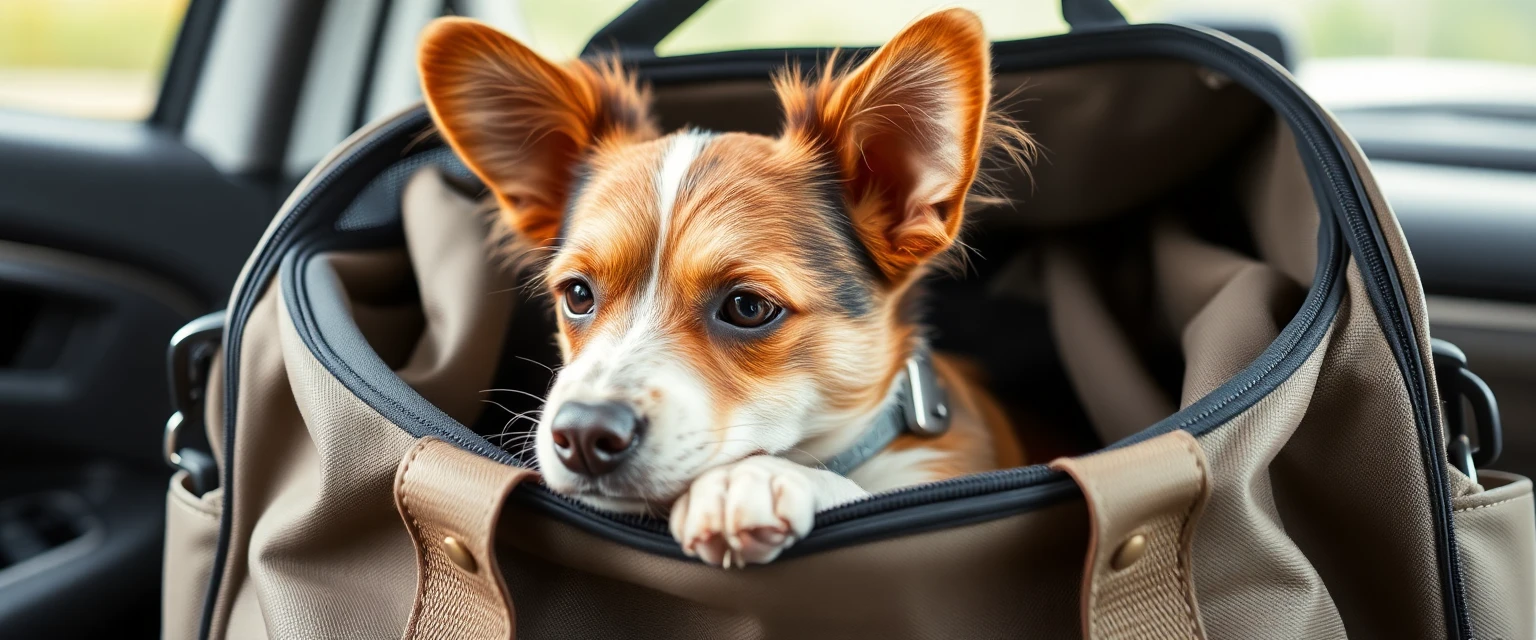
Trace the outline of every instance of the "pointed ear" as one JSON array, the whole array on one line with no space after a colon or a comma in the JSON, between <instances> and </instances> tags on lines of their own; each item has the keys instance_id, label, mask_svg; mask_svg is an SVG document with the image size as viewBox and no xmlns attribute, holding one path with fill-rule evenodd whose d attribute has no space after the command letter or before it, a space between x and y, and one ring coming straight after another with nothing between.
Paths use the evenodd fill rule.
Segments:
<instances>
[{"instance_id":1,"label":"pointed ear","mask_svg":"<svg viewBox=\"0 0 1536 640\"><path fill-rule=\"evenodd\" d=\"M430 23L423 33L417 57L424 96L439 131L472 171L496 194L504 220L522 239L535 245L549 242L558 234L576 166L591 149L602 143L644 139L656 136L647 108L649 98L615 62L593 66L579 61L558 67L510 37L485 24L462 18L442 18Z\"/></svg>"},{"instance_id":2,"label":"pointed ear","mask_svg":"<svg viewBox=\"0 0 1536 640\"><path fill-rule=\"evenodd\" d=\"M966 196L976 176L990 95L989 45L978 17L967 10L951 9L927 16L909 26L845 77L835 78L829 68L818 84L808 86L792 77L778 82L786 113L786 136L807 136L830 148L837 158L855 228L886 276L893 282L901 282L917 267L950 247L960 231Z\"/></svg>"}]
</instances>

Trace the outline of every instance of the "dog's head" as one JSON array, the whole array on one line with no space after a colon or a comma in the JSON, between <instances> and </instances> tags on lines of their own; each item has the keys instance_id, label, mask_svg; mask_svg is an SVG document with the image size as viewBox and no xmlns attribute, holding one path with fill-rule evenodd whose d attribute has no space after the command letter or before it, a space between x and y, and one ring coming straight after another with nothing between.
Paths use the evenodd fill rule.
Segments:
<instances>
[{"instance_id":1,"label":"dog's head","mask_svg":"<svg viewBox=\"0 0 1536 640\"><path fill-rule=\"evenodd\" d=\"M886 399L893 380L916 338L905 295L928 263L954 246L987 133L990 86L988 44L977 17L961 9L930 15L910 26L856 68L843 74L829 67L814 79L787 72L776 83L787 121L778 137L686 130L660 136L647 110L650 97L614 65L551 64L518 42L484 25L458 18L436 21L423 36L420 65L425 95L441 134L497 196L501 218L522 248L549 254L540 266L559 315L559 342L566 362L548 396L535 438L538 462L550 487L616 509L666 503L704 470L757 453L789 453L870 416Z\"/></svg>"}]
</instances>

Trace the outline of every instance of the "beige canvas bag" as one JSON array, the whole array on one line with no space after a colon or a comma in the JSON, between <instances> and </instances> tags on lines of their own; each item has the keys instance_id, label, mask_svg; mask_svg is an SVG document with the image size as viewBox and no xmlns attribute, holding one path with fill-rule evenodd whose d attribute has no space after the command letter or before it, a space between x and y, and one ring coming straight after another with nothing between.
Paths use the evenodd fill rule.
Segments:
<instances>
[{"instance_id":1,"label":"beige canvas bag","mask_svg":"<svg viewBox=\"0 0 1536 640\"><path fill-rule=\"evenodd\" d=\"M208 431L213 467L188 452L168 494L164 618L166 638L1343 638L1536 638L1536 521L1528 479L1479 468L1496 444L1481 420L1445 420L1442 401L1480 400L1437 376L1419 279L1399 228L1356 145L1276 66L1224 35L1168 25L1112 25L1086 0L1065 3L1081 29L1064 36L994 45L999 92L1026 87L1012 110L1049 153L1031 176L1001 176L1016 204L979 212L970 236L989 253L977 276L933 283L937 298L969 290L993 308L1037 308L1039 331L1013 317L966 314L993 351L1045 344L1009 360L1055 372L1027 385L996 376L993 393L1022 407L1057 407L1091 429L1091 449L1037 464L883 494L819 514L814 532L773 564L728 572L684 557L658 520L599 513L546 491L524 466L511 413L538 407L535 399L480 393L498 387L542 394L549 373L521 358L551 363L548 306L528 294L488 248L486 206L463 166L432 137L424 109L413 109L355 134L309 175L283 207L245 269L226 315L183 337L217 344L202 400L192 393L178 424ZM779 119L766 74L788 58L810 60L820 53L769 51L635 59L665 125L771 132Z\"/></svg>"}]
</instances>

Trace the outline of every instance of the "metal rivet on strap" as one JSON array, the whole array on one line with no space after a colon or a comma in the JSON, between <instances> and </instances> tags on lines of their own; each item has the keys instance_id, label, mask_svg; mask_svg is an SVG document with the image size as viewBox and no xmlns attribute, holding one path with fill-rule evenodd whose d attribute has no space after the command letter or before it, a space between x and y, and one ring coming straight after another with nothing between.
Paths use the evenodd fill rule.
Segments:
<instances>
[{"instance_id":1,"label":"metal rivet on strap","mask_svg":"<svg viewBox=\"0 0 1536 640\"><path fill-rule=\"evenodd\" d=\"M477 562L464 543L452 536L445 536L442 542L444 551L451 561L460 568L468 572L474 573L477 569Z\"/></svg>"},{"instance_id":2,"label":"metal rivet on strap","mask_svg":"<svg viewBox=\"0 0 1536 640\"><path fill-rule=\"evenodd\" d=\"M1110 565L1113 570L1122 570L1132 565L1142 558L1145 554L1147 541L1145 536L1141 534L1136 534L1123 541L1110 560Z\"/></svg>"}]
</instances>

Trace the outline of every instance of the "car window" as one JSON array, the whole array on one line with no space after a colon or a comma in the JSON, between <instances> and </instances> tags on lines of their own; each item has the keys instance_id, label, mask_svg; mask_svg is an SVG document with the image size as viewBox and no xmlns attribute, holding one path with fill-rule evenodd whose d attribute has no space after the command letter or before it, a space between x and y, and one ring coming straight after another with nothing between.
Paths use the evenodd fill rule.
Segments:
<instances>
[{"instance_id":1,"label":"car window","mask_svg":"<svg viewBox=\"0 0 1536 640\"><path fill-rule=\"evenodd\" d=\"M1115 0L1132 21L1262 21L1283 30L1301 58L1384 57L1474 59L1536 66L1536 3L1531 0ZM663 56L744 48L877 44L918 15L944 6L962 6L978 12L996 41L1065 31L1056 0L963 0L957 3L929 0L713 0L657 47ZM528 0L523 3L524 18L535 47L550 56L568 57L577 53L590 35L629 4L628 0Z\"/></svg>"},{"instance_id":2,"label":"car window","mask_svg":"<svg viewBox=\"0 0 1536 640\"><path fill-rule=\"evenodd\" d=\"M523 29L518 35L524 38L529 45L544 55L558 60L571 58L579 54L587 41L597 31L627 8L635 0L523 0L520 7Z\"/></svg>"},{"instance_id":3,"label":"car window","mask_svg":"<svg viewBox=\"0 0 1536 640\"><path fill-rule=\"evenodd\" d=\"M673 55L728 49L737 41L736 48L845 45L876 45L885 41L914 19L936 9L955 6L971 9L981 17L991 40L1007 40L1066 32L1057 0L978 0L943 3L932 0L857 0L850 2L829 3L824 0L714 0L658 46L658 54Z\"/></svg>"},{"instance_id":4,"label":"car window","mask_svg":"<svg viewBox=\"0 0 1536 640\"><path fill-rule=\"evenodd\" d=\"M0 0L0 108L107 119L144 119L154 110L165 68L189 0Z\"/></svg>"}]
</instances>

